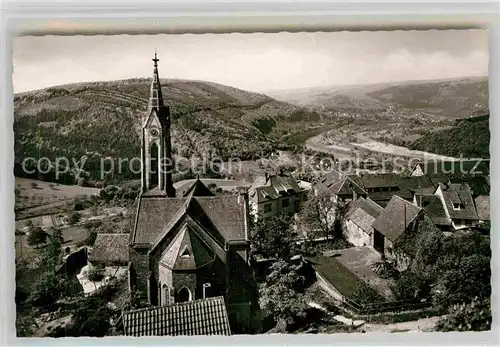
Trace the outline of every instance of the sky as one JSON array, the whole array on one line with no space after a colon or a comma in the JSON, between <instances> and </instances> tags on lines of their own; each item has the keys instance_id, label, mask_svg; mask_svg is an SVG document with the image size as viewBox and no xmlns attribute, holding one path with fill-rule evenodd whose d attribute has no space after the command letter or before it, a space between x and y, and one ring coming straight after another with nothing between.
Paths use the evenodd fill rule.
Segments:
<instances>
[{"instance_id":1,"label":"sky","mask_svg":"<svg viewBox=\"0 0 500 347\"><path fill-rule=\"evenodd\" d=\"M287 33L215 34L80 36L23 36L14 38L13 57L13 84L15 93L44 88L57 85L80 82L116 80L140 77L152 77L152 58L156 49L158 54L160 77L211 81L255 92L261 92L336 85L363 84L396 81L437 79L488 75L488 32L483 30L430 30L426 31L402 31Z\"/></svg>"}]
</instances>

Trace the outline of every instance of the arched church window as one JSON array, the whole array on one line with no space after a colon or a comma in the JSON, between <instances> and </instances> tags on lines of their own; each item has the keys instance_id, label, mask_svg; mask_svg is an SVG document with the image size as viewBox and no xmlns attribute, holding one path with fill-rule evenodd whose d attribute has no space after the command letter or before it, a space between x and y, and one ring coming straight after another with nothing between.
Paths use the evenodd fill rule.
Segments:
<instances>
[{"instance_id":1,"label":"arched church window","mask_svg":"<svg viewBox=\"0 0 500 347\"><path fill-rule=\"evenodd\" d=\"M178 295L178 302L184 302L191 301L192 299L191 293L189 289L185 287L183 287L179 290Z\"/></svg>"},{"instance_id":2,"label":"arched church window","mask_svg":"<svg viewBox=\"0 0 500 347\"><path fill-rule=\"evenodd\" d=\"M158 179L159 175L158 171L159 159L159 150L158 146L156 142L151 143L150 152L150 187L156 187L158 184Z\"/></svg>"},{"instance_id":3,"label":"arched church window","mask_svg":"<svg viewBox=\"0 0 500 347\"><path fill-rule=\"evenodd\" d=\"M168 305L170 302L170 294L168 286L165 284L164 284L162 289L163 293L163 305Z\"/></svg>"}]
</instances>

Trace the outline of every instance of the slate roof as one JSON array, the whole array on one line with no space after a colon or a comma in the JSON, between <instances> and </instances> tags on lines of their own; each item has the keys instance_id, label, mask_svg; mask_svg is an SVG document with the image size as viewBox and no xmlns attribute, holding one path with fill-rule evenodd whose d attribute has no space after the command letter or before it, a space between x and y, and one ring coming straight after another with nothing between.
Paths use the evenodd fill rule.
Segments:
<instances>
[{"instance_id":1,"label":"slate roof","mask_svg":"<svg viewBox=\"0 0 500 347\"><path fill-rule=\"evenodd\" d=\"M127 336L168 336L191 335L231 335L230 327L226 307L224 302L224 298L220 296L158 307L148 308L124 312L122 314L122 318L125 334Z\"/></svg>"},{"instance_id":2,"label":"slate roof","mask_svg":"<svg viewBox=\"0 0 500 347\"><path fill-rule=\"evenodd\" d=\"M457 183L446 184L440 183L439 187L440 186L446 206L448 212L451 218L454 219L477 220L478 218L473 198L472 197L469 185L466 183L463 184ZM458 211L453 208L453 203L459 203L463 205Z\"/></svg>"},{"instance_id":3,"label":"slate roof","mask_svg":"<svg viewBox=\"0 0 500 347\"><path fill-rule=\"evenodd\" d=\"M131 244L152 244L156 241L158 237L173 220L181 217L187 214L192 218L205 226L209 225L215 227L226 241L233 240L245 240L245 205L243 200L239 201L238 196L232 195L221 195L210 197L195 197L197 196L175 198L159 197L141 197L138 202L137 217L136 224L130 240Z\"/></svg>"},{"instance_id":4,"label":"slate roof","mask_svg":"<svg viewBox=\"0 0 500 347\"><path fill-rule=\"evenodd\" d=\"M197 178L192 184L192 185L183 192L183 197L194 196L214 196L214 195L210 189L197 177Z\"/></svg>"},{"instance_id":5,"label":"slate roof","mask_svg":"<svg viewBox=\"0 0 500 347\"><path fill-rule=\"evenodd\" d=\"M129 234L109 234L99 233L97 236L89 256L90 261L111 263L118 264L127 264L129 260L129 250L128 248Z\"/></svg>"},{"instance_id":6,"label":"slate roof","mask_svg":"<svg viewBox=\"0 0 500 347\"><path fill-rule=\"evenodd\" d=\"M384 173L382 174L363 174L360 178L362 182L365 189L375 188L390 187L399 187L398 182L401 177L394 173Z\"/></svg>"},{"instance_id":7,"label":"slate roof","mask_svg":"<svg viewBox=\"0 0 500 347\"><path fill-rule=\"evenodd\" d=\"M398 185L401 191L406 191L415 193L426 194L432 194L436 188L438 183L434 183L428 176L411 176L409 177L403 177L398 180Z\"/></svg>"},{"instance_id":8,"label":"slate roof","mask_svg":"<svg viewBox=\"0 0 500 347\"><path fill-rule=\"evenodd\" d=\"M479 161L477 160L467 160L445 161L434 161L432 160L421 163L419 163L415 166L414 170L418 167L420 167L424 175L445 174L464 174L485 175L489 175L489 169L490 159L484 159Z\"/></svg>"},{"instance_id":9,"label":"slate roof","mask_svg":"<svg viewBox=\"0 0 500 347\"><path fill-rule=\"evenodd\" d=\"M490 220L490 197L488 196L479 196L475 198L475 204L478 217L479 220L486 221Z\"/></svg>"},{"instance_id":10,"label":"slate roof","mask_svg":"<svg viewBox=\"0 0 500 347\"><path fill-rule=\"evenodd\" d=\"M381 233L388 239L393 242L407 229L409 225L420 212L420 208L398 196L394 195L387 205L373 224L373 228Z\"/></svg>"},{"instance_id":11,"label":"slate roof","mask_svg":"<svg viewBox=\"0 0 500 347\"><path fill-rule=\"evenodd\" d=\"M170 269L175 270L193 270L204 266L214 261L215 257L214 253L196 234L196 232L192 231L188 225L184 225L180 232L176 236L170 245L160 259L160 263Z\"/></svg>"},{"instance_id":12,"label":"slate roof","mask_svg":"<svg viewBox=\"0 0 500 347\"><path fill-rule=\"evenodd\" d=\"M293 195L302 192L303 190L293 176L281 174L283 175L279 175L261 176L256 178L249 190L249 197L258 203L277 199L281 196Z\"/></svg>"},{"instance_id":13,"label":"slate roof","mask_svg":"<svg viewBox=\"0 0 500 347\"><path fill-rule=\"evenodd\" d=\"M427 215L433 222L436 225L447 226L451 225L451 221L448 218L441 200L439 196L433 195L429 195L415 194L415 201L418 207L423 208Z\"/></svg>"},{"instance_id":14,"label":"slate roof","mask_svg":"<svg viewBox=\"0 0 500 347\"><path fill-rule=\"evenodd\" d=\"M353 195L353 191L358 195L366 195L366 191L353 180L349 176L345 176L335 183L327 183L326 187L330 193L333 193L339 196Z\"/></svg>"}]
</instances>

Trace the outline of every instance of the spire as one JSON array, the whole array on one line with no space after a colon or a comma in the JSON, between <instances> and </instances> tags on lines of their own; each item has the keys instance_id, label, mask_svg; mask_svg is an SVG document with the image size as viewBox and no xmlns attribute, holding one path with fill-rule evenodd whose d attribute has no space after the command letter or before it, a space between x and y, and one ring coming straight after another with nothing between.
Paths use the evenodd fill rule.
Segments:
<instances>
[{"instance_id":1,"label":"spire","mask_svg":"<svg viewBox=\"0 0 500 347\"><path fill-rule=\"evenodd\" d=\"M155 55L152 60L154 63L153 78L151 83L150 94L148 109L157 108L163 106L164 104L161 87L160 80L158 72L158 63L159 59L157 57L156 48L155 50Z\"/></svg>"}]
</instances>

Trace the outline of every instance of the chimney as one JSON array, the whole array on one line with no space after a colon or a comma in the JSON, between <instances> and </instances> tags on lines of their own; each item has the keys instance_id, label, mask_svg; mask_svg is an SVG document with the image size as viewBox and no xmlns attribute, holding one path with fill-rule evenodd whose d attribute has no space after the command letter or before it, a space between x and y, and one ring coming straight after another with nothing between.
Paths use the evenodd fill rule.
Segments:
<instances>
[{"instance_id":1,"label":"chimney","mask_svg":"<svg viewBox=\"0 0 500 347\"><path fill-rule=\"evenodd\" d=\"M205 299L207 298L207 292L208 288L211 288L211 284L209 283L204 283L202 289L202 298Z\"/></svg>"},{"instance_id":2,"label":"chimney","mask_svg":"<svg viewBox=\"0 0 500 347\"><path fill-rule=\"evenodd\" d=\"M422 195L419 195L419 207L422 207Z\"/></svg>"}]
</instances>

